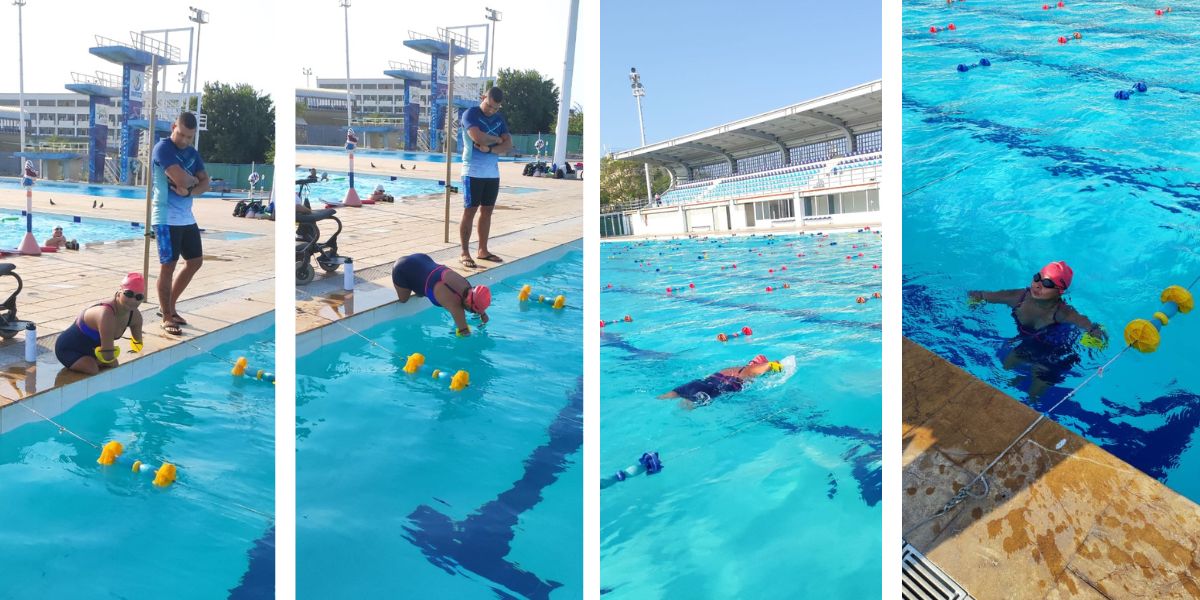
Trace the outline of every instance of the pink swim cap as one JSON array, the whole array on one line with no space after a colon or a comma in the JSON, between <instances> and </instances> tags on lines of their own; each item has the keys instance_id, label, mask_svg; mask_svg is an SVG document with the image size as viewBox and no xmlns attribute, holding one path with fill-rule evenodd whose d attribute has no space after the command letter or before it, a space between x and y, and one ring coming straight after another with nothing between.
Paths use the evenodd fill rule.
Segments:
<instances>
[{"instance_id":1,"label":"pink swim cap","mask_svg":"<svg viewBox=\"0 0 1200 600\"><path fill-rule=\"evenodd\" d=\"M487 286L482 285L478 285L473 287L467 298L473 306L473 312L480 313L484 312L490 305L492 298L490 290Z\"/></svg>"},{"instance_id":2,"label":"pink swim cap","mask_svg":"<svg viewBox=\"0 0 1200 600\"><path fill-rule=\"evenodd\" d=\"M144 294L146 290L145 280L141 274L136 272L127 274L121 283L121 289L130 290L136 293L140 293Z\"/></svg>"},{"instance_id":3,"label":"pink swim cap","mask_svg":"<svg viewBox=\"0 0 1200 600\"><path fill-rule=\"evenodd\" d=\"M764 355L760 354L751 359L753 360L748 364L753 365L763 364L769 362L768 358Z\"/></svg>"},{"instance_id":4,"label":"pink swim cap","mask_svg":"<svg viewBox=\"0 0 1200 600\"><path fill-rule=\"evenodd\" d=\"M1063 261L1057 261L1047 264L1040 272L1042 277L1052 280L1058 287L1064 291L1068 289L1071 284L1073 277L1073 270Z\"/></svg>"}]
</instances>

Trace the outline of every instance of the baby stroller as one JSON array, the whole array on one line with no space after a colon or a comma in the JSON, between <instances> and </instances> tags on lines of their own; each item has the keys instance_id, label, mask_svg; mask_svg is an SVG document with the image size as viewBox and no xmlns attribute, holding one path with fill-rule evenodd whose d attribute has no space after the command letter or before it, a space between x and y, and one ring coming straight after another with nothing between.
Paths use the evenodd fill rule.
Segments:
<instances>
[{"instance_id":1,"label":"baby stroller","mask_svg":"<svg viewBox=\"0 0 1200 600\"><path fill-rule=\"evenodd\" d=\"M23 288L23 283L21 279L15 272L15 265L11 263L0 263L0 277L10 276L16 279L17 288L0 306L0 339L9 340L19 332L24 332L30 335L34 326L33 322L17 319L17 313L16 300Z\"/></svg>"},{"instance_id":2,"label":"baby stroller","mask_svg":"<svg viewBox=\"0 0 1200 600\"><path fill-rule=\"evenodd\" d=\"M342 222L334 216L337 210L323 209L304 215L296 214L297 229L296 234L296 285L304 285L310 283L315 277L315 270L311 263L311 258L316 255L318 265L327 273L334 273L343 263L343 258L337 254L337 238L342 230ZM336 231L322 242L318 223L325 220L331 220L336 223ZM298 180L297 184L303 189L305 180Z\"/></svg>"}]
</instances>

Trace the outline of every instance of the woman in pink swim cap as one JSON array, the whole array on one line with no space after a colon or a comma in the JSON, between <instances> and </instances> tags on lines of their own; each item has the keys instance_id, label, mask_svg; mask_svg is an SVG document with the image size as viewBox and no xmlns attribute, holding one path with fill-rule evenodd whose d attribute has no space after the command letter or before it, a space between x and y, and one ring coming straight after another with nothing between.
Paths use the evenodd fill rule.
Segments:
<instances>
[{"instance_id":1,"label":"woman in pink swim cap","mask_svg":"<svg viewBox=\"0 0 1200 600\"><path fill-rule=\"evenodd\" d=\"M682 398L684 407L689 409L710 404L714 398L726 393L741 391L747 382L771 370L777 370L778 363L771 362L765 355L759 354L744 366L725 368L702 379L693 380L659 396L658 399Z\"/></svg>"},{"instance_id":2,"label":"woman in pink swim cap","mask_svg":"<svg viewBox=\"0 0 1200 600\"><path fill-rule=\"evenodd\" d=\"M455 323L457 335L470 335L470 328L466 319L467 311L477 314L485 325L489 319L486 311L492 301L490 289L486 286L480 285L472 286L467 279L448 267L437 263L426 254L414 254L399 258L393 266L392 279L399 302L404 303L413 295L427 297L433 305L441 307L450 312Z\"/></svg>"},{"instance_id":3,"label":"woman in pink swim cap","mask_svg":"<svg viewBox=\"0 0 1200 600\"><path fill-rule=\"evenodd\" d=\"M968 299L972 306L986 302L1008 305L1018 331L1017 346L1005 359L1005 367L1011 369L1025 362L1033 366L1033 381L1030 387L1030 396L1036 398L1047 387L1063 380L1068 369L1079 361L1073 347L1080 329L1105 344L1107 335L1103 328L1077 311L1063 300L1063 294L1072 286L1073 270L1063 261L1056 261L1048 264L1035 273L1029 287L991 292L981 291L968 291Z\"/></svg>"},{"instance_id":4,"label":"woman in pink swim cap","mask_svg":"<svg viewBox=\"0 0 1200 600\"><path fill-rule=\"evenodd\" d=\"M56 340L55 355L62 364L71 370L88 374L96 374L102 368L117 367L119 350L115 345L115 340L121 339L127 328L130 332L131 349L138 352L141 348L143 319L139 309L145 298L146 285L141 273L129 273L122 282L118 290L110 300L92 305L82 311L78 317Z\"/></svg>"}]
</instances>

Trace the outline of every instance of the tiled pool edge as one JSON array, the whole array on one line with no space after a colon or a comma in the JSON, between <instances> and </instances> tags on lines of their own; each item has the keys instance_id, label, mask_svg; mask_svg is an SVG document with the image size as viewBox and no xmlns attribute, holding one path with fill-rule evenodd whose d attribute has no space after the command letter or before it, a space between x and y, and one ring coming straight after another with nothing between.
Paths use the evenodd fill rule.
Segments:
<instances>
[{"instance_id":1,"label":"tiled pool edge","mask_svg":"<svg viewBox=\"0 0 1200 600\"><path fill-rule=\"evenodd\" d=\"M137 382L157 374L176 362L202 354L212 348L246 335L263 331L274 325L274 311L269 311L238 323L197 337L192 340L167 347L117 367L83 379L34 394L24 399L0 408L0 436L24 424L41 420L38 416L18 405L23 403L50 419L64 413L86 398Z\"/></svg>"},{"instance_id":2,"label":"tiled pool edge","mask_svg":"<svg viewBox=\"0 0 1200 600\"><path fill-rule=\"evenodd\" d=\"M968 498L950 516L921 523L1036 418L1037 412L905 337L903 344L903 407L902 520L910 542L976 597L1078 597L1078 590L1093 589L1113 598L1157 589L1162 597L1194 597L1200 566L1192 552L1200 542L1200 506L1056 422L1043 421L990 472L991 491L981 499Z\"/></svg>"},{"instance_id":3,"label":"tiled pool edge","mask_svg":"<svg viewBox=\"0 0 1200 600\"><path fill-rule=\"evenodd\" d=\"M435 308L423 298L414 297L411 301L402 304L393 300L384 304L356 312L352 315L335 321L326 321L318 326L298 334L296 338L295 356L299 358L310 354L323 346L335 343L387 320L415 315L422 311ZM480 273L469 275L473 285L491 285L500 280L510 276L529 272L551 261L566 255L570 251L581 247L581 238L503 264ZM330 327L339 322L343 327Z\"/></svg>"}]
</instances>

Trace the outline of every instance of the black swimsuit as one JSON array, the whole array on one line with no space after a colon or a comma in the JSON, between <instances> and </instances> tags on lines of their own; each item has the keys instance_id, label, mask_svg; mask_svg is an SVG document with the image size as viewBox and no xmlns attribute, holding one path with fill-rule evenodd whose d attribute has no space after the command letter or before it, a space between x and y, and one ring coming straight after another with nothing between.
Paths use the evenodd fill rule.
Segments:
<instances>
[{"instance_id":1,"label":"black swimsuit","mask_svg":"<svg viewBox=\"0 0 1200 600\"><path fill-rule=\"evenodd\" d=\"M98 306L103 306L115 312L115 308L110 303L98 303L87 308L82 311L76 321L58 336L55 345L55 356L65 367L70 367L81 358L94 355L96 347L101 345L101 334L86 324L84 316L88 309ZM133 313L132 310L129 315L129 320L125 327L127 328L131 325Z\"/></svg>"}]
</instances>

